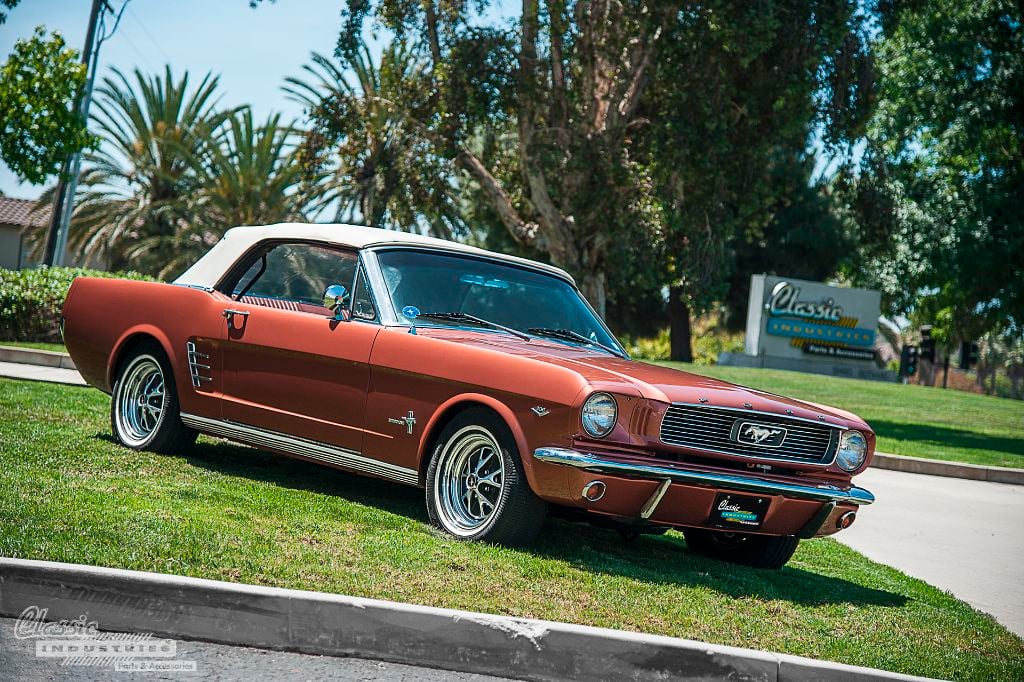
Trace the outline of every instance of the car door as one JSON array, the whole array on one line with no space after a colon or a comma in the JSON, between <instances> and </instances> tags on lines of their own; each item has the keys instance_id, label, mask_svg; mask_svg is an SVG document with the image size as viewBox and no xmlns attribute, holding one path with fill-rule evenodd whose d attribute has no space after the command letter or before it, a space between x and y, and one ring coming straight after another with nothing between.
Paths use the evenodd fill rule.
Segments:
<instances>
[{"instance_id":1,"label":"car door","mask_svg":"<svg viewBox=\"0 0 1024 682\"><path fill-rule=\"evenodd\" d=\"M329 285L340 284L351 292L359 267L356 252L310 243L276 243L255 251L238 270L239 276L225 285L231 299L224 310L227 337L223 349L223 416L229 422L337 447L352 452L361 452L363 444L362 428L369 377L369 360L373 342L380 328L372 308L348 320L337 320L332 311L323 306L323 294Z\"/></svg>"}]
</instances>

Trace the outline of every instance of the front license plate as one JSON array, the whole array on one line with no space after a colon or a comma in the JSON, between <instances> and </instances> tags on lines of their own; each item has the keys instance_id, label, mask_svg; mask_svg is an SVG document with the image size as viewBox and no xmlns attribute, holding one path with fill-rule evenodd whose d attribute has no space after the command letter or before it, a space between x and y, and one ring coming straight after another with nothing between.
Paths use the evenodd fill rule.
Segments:
<instances>
[{"instance_id":1,"label":"front license plate","mask_svg":"<svg viewBox=\"0 0 1024 682\"><path fill-rule=\"evenodd\" d=\"M770 502L770 498L739 495L731 493L719 493L716 497L708 522L712 526L719 528L757 530L761 525Z\"/></svg>"}]
</instances>

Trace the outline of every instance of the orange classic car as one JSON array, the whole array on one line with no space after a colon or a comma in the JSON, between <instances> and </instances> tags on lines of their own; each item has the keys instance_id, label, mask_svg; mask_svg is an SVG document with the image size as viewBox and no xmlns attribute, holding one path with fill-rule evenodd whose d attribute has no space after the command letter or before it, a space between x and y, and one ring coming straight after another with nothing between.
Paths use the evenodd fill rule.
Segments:
<instances>
[{"instance_id":1,"label":"orange classic car","mask_svg":"<svg viewBox=\"0 0 1024 682\"><path fill-rule=\"evenodd\" d=\"M523 544L536 538L549 512L580 517L618 529L627 538L679 527L692 551L753 566L781 568L802 540L833 533L852 524L859 508L874 498L850 479L869 465L876 437L866 423L851 413L632 360L581 294L569 274L549 265L418 235L347 225L284 224L235 228L172 284L78 277L67 294L61 323L66 346L85 380L111 395L111 428L118 442L130 448L172 453L190 447L201 432L333 467L423 488L430 522L456 538Z\"/></svg>"}]
</instances>

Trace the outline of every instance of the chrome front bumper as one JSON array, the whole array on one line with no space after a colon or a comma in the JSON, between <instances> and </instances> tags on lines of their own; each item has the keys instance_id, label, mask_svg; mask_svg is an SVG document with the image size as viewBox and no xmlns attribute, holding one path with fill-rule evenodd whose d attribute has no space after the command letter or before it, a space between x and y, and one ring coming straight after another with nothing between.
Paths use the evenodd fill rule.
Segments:
<instances>
[{"instance_id":1,"label":"chrome front bumper","mask_svg":"<svg viewBox=\"0 0 1024 682\"><path fill-rule=\"evenodd\" d=\"M663 465L619 462L596 455L563 448L540 448L534 451L534 458L540 461L574 467L585 471L610 475L686 484L802 499L838 504L868 505L875 501L874 495L865 489L853 486L846 490L826 483L804 485L781 482L744 475L689 470Z\"/></svg>"}]
</instances>

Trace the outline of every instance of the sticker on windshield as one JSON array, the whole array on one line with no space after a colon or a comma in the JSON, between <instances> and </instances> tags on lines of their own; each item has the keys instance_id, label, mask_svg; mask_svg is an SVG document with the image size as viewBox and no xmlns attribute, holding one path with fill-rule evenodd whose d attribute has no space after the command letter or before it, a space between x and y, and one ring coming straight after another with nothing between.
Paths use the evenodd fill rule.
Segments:
<instances>
[{"instance_id":1,"label":"sticker on windshield","mask_svg":"<svg viewBox=\"0 0 1024 682\"><path fill-rule=\"evenodd\" d=\"M409 305L411 306L405 306L402 310L402 315L410 319L415 319L420 315L420 311L417 307Z\"/></svg>"},{"instance_id":2,"label":"sticker on windshield","mask_svg":"<svg viewBox=\"0 0 1024 682\"><path fill-rule=\"evenodd\" d=\"M470 284L483 286L491 288L508 289L510 285L508 281L496 278L487 278L481 275L464 274L460 278L460 282Z\"/></svg>"}]
</instances>

